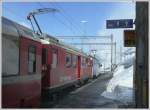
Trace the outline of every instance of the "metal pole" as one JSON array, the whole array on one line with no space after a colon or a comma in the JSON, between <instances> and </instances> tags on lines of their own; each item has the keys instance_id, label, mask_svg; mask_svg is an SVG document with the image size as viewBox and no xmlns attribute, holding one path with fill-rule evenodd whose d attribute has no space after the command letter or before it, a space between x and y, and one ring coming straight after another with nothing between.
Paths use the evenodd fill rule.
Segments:
<instances>
[{"instance_id":1,"label":"metal pole","mask_svg":"<svg viewBox=\"0 0 150 110\"><path fill-rule=\"evenodd\" d=\"M120 45L120 64L122 61L122 47Z\"/></svg>"},{"instance_id":2,"label":"metal pole","mask_svg":"<svg viewBox=\"0 0 150 110\"><path fill-rule=\"evenodd\" d=\"M105 61L104 63L104 74L105 72Z\"/></svg>"},{"instance_id":3,"label":"metal pole","mask_svg":"<svg viewBox=\"0 0 150 110\"><path fill-rule=\"evenodd\" d=\"M139 108L149 108L149 2L136 2L136 20L135 24L136 36L136 63L135 80L135 95L136 107Z\"/></svg>"},{"instance_id":4,"label":"metal pole","mask_svg":"<svg viewBox=\"0 0 150 110\"><path fill-rule=\"evenodd\" d=\"M116 41L115 43L115 61L114 59L116 65Z\"/></svg>"},{"instance_id":5,"label":"metal pole","mask_svg":"<svg viewBox=\"0 0 150 110\"><path fill-rule=\"evenodd\" d=\"M81 21L81 22L83 25L83 36L86 37L86 23L89 21L83 21L85 20ZM85 42L83 41L85 40L81 39L81 43ZM83 44L81 47L81 48L83 52Z\"/></svg>"},{"instance_id":6,"label":"metal pole","mask_svg":"<svg viewBox=\"0 0 150 110\"><path fill-rule=\"evenodd\" d=\"M113 35L111 33L111 71L112 73L112 69L113 57L113 44L112 46L113 40Z\"/></svg>"}]
</instances>

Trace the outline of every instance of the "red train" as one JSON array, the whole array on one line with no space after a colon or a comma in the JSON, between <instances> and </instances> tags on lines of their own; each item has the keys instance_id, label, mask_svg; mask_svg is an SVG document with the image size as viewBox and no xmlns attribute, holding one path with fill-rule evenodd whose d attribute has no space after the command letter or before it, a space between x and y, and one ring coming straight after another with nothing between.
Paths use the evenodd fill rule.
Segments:
<instances>
[{"instance_id":1,"label":"red train","mask_svg":"<svg viewBox=\"0 0 150 110\"><path fill-rule=\"evenodd\" d=\"M34 33L29 29L10 20L6 18L2 17L2 108L23 108L40 107L41 99L41 95L43 91L49 93L54 92L67 87L78 83L88 79L92 77L92 59L86 54L74 48L64 44L60 42L56 39L52 37L47 35L46 39L41 39L38 35Z\"/></svg>"}]
</instances>

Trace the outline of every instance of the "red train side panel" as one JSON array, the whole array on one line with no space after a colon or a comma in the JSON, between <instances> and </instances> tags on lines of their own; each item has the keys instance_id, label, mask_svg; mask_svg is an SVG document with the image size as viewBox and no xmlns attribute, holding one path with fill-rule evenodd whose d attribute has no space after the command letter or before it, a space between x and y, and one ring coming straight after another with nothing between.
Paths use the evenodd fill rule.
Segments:
<instances>
[{"instance_id":1,"label":"red train side panel","mask_svg":"<svg viewBox=\"0 0 150 110\"><path fill-rule=\"evenodd\" d=\"M76 65L74 68L72 65L72 58L74 55L73 53L67 52L66 51L66 50L58 46L54 45L44 45L43 48L47 49L49 54L46 56L48 57L47 60L48 63L47 64L51 67L46 69L50 69L48 70L43 73L44 74L43 81L43 85L45 85L44 89L50 90L50 92L51 92L56 89L66 87L77 82L77 77L78 71L77 67L77 63L76 61ZM70 65L67 66L66 63L66 58L67 54L70 62Z\"/></svg>"},{"instance_id":2,"label":"red train side panel","mask_svg":"<svg viewBox=\"0 0 150 110\"><path fill-rule=\"evenodd\" d=\"M2 107L5 108L11 108L16 107L14 108L27 107L37 107L40 105L41 85L41 43L36 41L29 38L24 38L27 36L22 36L21 38L20 34L16 34L18 32L15 24L7 19L3 19L2 23L3 28L2 35L2 40L3 40L2 44L3 62L2 67L3 65L2 73L3 77L2 78ZM31 48L29 47L34 46Z\"/></svg>"}]
</instances>

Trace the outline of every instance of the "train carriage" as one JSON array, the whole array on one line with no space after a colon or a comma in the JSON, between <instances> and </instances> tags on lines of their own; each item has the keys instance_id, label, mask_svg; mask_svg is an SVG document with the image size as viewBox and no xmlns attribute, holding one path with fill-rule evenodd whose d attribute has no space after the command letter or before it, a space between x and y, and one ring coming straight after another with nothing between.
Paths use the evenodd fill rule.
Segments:
<instances>
[{"instance_id":1,"label":"train carriage","mask_svg":"<svg viewBox=\"0 0 150 110\"><path fill-rule=\"evenodd\" d=\"M16 107L20 108L21 107L38 107L40 104L40 98L41 92L40 94L41 88L41 70L40 72L41 64L41 43L36 39L34 39L34 36L30 30L3 17L2 20L2 107L12 107L10 108Z\"/></svg>"},{"instance_id":2,"label":"train carriage","mask_svg":"<svg viewBox=\"0 0 150 110\"><path fill-rule=\"evenodd\" d=\"M78 77L79 75L78 56L79 52L73 48L61 42L58 42L55 38L55 40L50 38L52 38L50 35L48 38L48 42L44 44L44 41L43 44L43 50L46 50L48 54L46 58L48 62L46 63L48 64L43 63L43 67L44 69L44 65L49 65L49 70L45 71L43 71L43 74L45 74L42 80L43 80L43 84L42 88L46 91L49 93L55 92L65 88L69 86L76 85L80 78ZM45 57L43 56L44 58L42 59L45 59ZM45 60L44 62L46 62Z\"/></svg>"},{"instance_id":3,"label":"train carriage","mask_svg":"<svg viewBox=\"0 0 150 110\"><path fill-rule=\"evenodd\" d=\"M83 82L89 81L87 80L91 78L92 70L92 66L91 57L87 55L81 55L83 56L79 56L79 59L81 63L78 65L80 65L80 69L79 73L80 75L79 80L80 78L80 83L85 83Z\"/></svg>"},{"instance_id":4,"label":"train carriage","mask_svg":"<svg viewBox=\"0 0 150 110\"><path fill-rule=\"evenodd\" d=\"M41 101L41 93L43 96L43 93L47 95L65 88L76 84L89 78L91 78L92 72L92 66L90 57L86 54L75 48L67 45L55 38L46 34L45 38L44 35L40 36L36 34L31 30L10 20L6 18L2 17L2 108L23 108L40 107Z\"/></svg>"}]
</instances>

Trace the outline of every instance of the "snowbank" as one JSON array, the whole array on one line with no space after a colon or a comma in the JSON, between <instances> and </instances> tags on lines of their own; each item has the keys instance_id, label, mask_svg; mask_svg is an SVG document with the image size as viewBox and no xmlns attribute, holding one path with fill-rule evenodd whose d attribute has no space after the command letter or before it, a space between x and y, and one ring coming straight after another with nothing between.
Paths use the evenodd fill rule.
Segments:
<instances>
[{"instance_id":1,"label":"snowbank","mask_svg":"<svg viewBox=\"0 0 150 110\"><path fill-rule=\"evenodd\" d=\"M117 68L114 72L113 78L111 79L107 85L106 91L104 91L101 95L107 98L108 98L112 99L117 100L125 104L132 103L133 101L133 63L135 59L134 55L133 57L132 55L130 58L117 67Z\"/></svg>"},{"instance_id":2,"label":"snowbank","mask_svg":"<svg viewBox=\"0 0 150 110\"><path fill-rule=\"evenodd\" d=\"M103 96L107 98L108 98L120 101L121 102L125 105L127 105L133 103L133 89L131 88L126 87L122 86L117 86L119 85L115 86L115 87L114 91L110 92L106 91L103 92L102 95Z\"/></svg>"}]
</instances>

